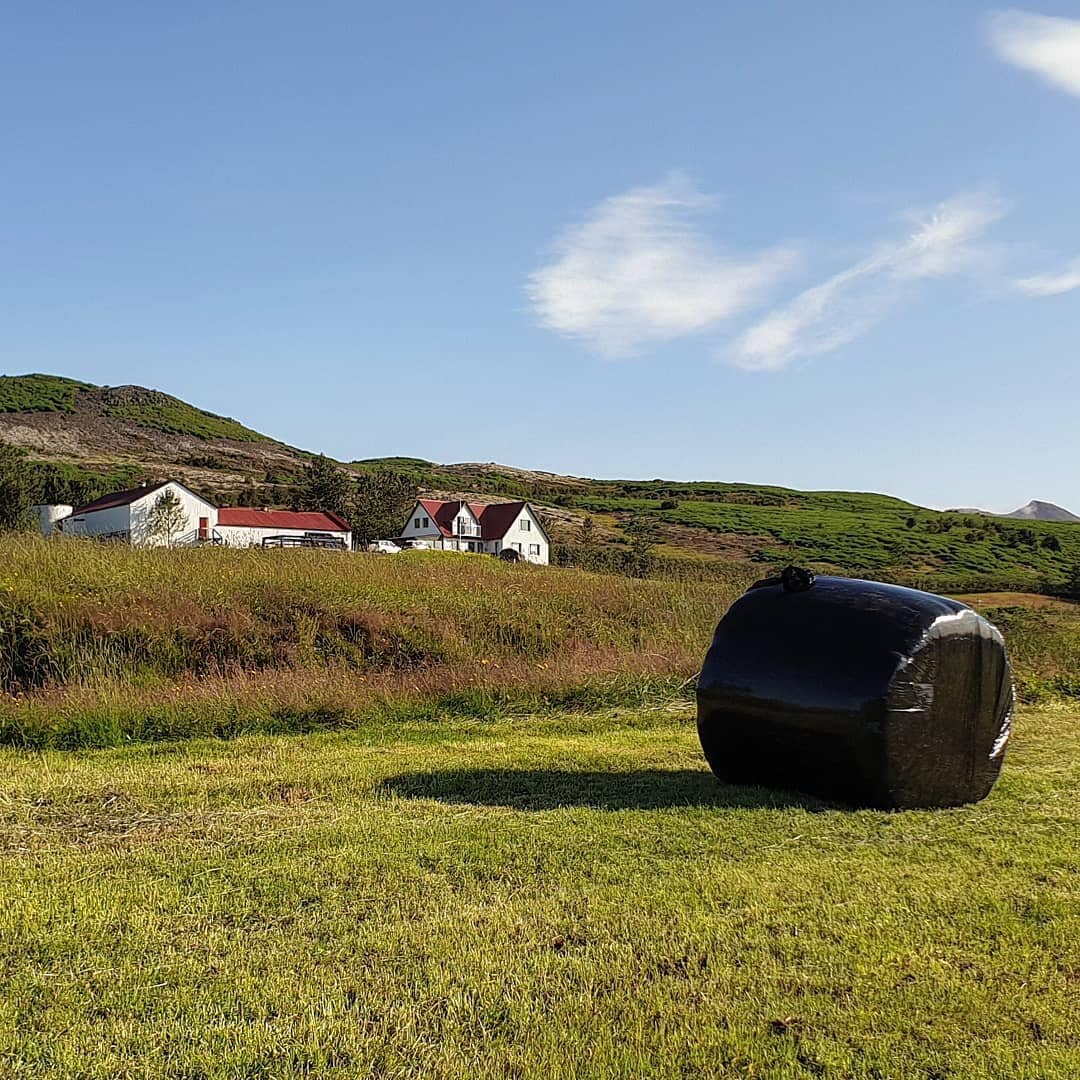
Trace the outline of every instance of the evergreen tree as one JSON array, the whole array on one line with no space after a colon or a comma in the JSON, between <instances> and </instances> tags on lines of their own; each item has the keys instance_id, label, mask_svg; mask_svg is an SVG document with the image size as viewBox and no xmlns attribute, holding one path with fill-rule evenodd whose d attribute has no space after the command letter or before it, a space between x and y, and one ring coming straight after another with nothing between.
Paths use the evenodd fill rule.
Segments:
<instances>
[{"instance_id":1,"label":"evergreen tree","mask_svg":"<svg viewBox=\"0 0 1080 1080\"><path fill-rule=\"evenodd\" d=\"M626 571L628 576L642 578L648 577L653 567L653 545L655 541L655 525L651 520L639 518L625 528L630 540L626 563Z\"/></svg>"},{"instance_id":2,"label":"evergreen tree","mask_svg":"<svg viewBox=\"0 0 1080 1080\"><path fill-rule=\"evenodd\" d=\"M298 508L302 510L333 512L343 515L346 513L352 492L352 483L348 474L324 455L320 454L312 459L305 467L304 476L298 491Z\"/></svg>"},{"instance_id":3,"label":"evergreen tree","mask_svg":"<svg viewBox=\"0 0 1080 1080\"><path fill-rule=\"evenodd\" d=\"M0 530L11 530L28 528L32 524L31 507L36 498L36 478L23 450L0 442Z\"/></svg>"},{"instance_id":4,"label":"evergreen tree","mask_svg":"<svg viewBox=\"0 0 1080 1080\"><path fill-rule=\"evenodd\" d=\"M406 516L414 503L417 495L415 484L404 475L389 471L379 471L362 475L356 479L347 515L353 530L355 546L362 548L376 540L400 536Z\"/></svg>"}]
</instances>

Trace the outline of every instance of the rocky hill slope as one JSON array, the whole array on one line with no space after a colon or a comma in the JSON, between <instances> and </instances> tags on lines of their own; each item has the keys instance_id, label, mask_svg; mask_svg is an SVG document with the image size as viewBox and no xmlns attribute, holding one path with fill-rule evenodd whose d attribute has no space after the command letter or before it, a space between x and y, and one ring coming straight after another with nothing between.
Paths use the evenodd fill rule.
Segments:
<instances>
[{"instance_id":1,"label":"rocky hill slope","mask_svg":"<svg viewBox=\"0 0 1080 1080\"><path fill-rule=\"evenodd\" d=\"M1037 500L1034 500L1005 516L1014 519L1065 522L1080 522L1080 517L1055 504Z\"/></svg>"}]
</instances>

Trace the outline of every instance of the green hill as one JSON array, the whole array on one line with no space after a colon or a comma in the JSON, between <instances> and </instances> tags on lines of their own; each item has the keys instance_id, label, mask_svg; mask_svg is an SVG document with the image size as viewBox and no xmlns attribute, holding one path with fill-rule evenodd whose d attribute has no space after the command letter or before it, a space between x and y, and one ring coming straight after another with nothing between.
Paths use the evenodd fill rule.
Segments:
<instances>
[{"instance_id":1,"label":"green hill","mask_svg":"<svg viewBox=\"0 0 1080 1080\"><path fill-rule=\"evenodd\" d=\"M47 374L0 375L0 440L26 450L32 457L63 470L84 491L122 487L142 478L171 476L218 497L256 484L283 485L297 479L310 455L257 432L234 419L202 409L163 392L138 386L107 387Z\"/></svg>"},{"instance_id":2,"label":"green hill","mask_svg":"<svg viewBox=\"0 0 1080 1080\"><path fill-rule=\"evenodd\" d=\"M23 376L0 376L0 413L43 412L77 413L83 411L99 414L104 417L131 421L149 430L170 434L188 435L201 439L221 439L243 441L270 441L264 436L231 419L202 410L163 392L135 386L103 387L57 376L31 374Z\"/></svg>"}]
</instances>

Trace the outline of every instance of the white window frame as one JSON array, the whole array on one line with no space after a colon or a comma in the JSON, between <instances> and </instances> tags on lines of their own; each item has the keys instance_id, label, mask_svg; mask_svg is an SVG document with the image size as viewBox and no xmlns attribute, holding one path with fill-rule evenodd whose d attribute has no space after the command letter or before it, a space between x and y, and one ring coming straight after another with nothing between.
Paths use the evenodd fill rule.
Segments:
<instances>
[{"instance_id":1,"label":"white window frame","mask_svg":"<svg viewBox=\"0 0 1080 1080\"><path fill-rule=\"evenodd\" d=\"M522 518L519 523L519 527L521 531L531 531L531 520L527 518Z\"/></svg>"},{"instance_id":2,"label":"white window frame","mask_svg":"<svg viewBox=\"0 0 1080 1080\"><path fill-rule=\"evenodd\" d=\"M540 544L530 544L528 554L537 556L541 555Z\"/></svg>"}]
</instances>

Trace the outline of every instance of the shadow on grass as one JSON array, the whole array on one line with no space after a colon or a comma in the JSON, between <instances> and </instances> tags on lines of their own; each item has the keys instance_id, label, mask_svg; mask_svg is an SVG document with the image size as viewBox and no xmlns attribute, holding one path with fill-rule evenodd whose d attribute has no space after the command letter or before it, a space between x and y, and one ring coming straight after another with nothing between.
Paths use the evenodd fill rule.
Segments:
<instances>
[{"instance_id":1,"label":"shadow on grass","mask_svg":"<svg viewBox=\"0 0 1080 1080\"><path fill-rule=\"evenodd\" d=\"M403 774L384 781L383 789L402 797L432 799L448 803L495 806L534 811L578 806L612 810L688 807L767 808L801 807L813 811L831 809L832 805L797 793L719 783L709 771L688 769L674 770L590 771L547 769L522 770L506 769L477 769Z\"/></svg>"}]
</instances>

